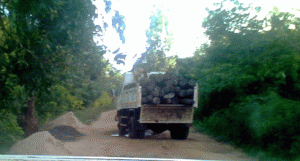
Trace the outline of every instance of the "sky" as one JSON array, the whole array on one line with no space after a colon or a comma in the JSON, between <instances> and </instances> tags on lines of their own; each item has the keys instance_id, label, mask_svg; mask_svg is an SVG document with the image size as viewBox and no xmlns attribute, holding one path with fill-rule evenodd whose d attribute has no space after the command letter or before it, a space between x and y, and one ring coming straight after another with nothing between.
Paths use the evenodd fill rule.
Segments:
<instances>
[{"instance_id":1,"label":"sky","mask_svg":"<svg viewBox=\"0 0 300 161\"><path fill-rule=\"evenodd\" d=\"M169 24L169 29L173 34L173 44L170 51L165 55L170 56L177 55L181 58L193 56L194 51L202 44L208 41L204 34L205 29L201 27L203 19L208 15L205 9L207 7L212 7L214 3L218 3L222 0L208 0L204 1L200 0L187 0L183 1L175 0L112 0L112 8L111 15L104 17L110 22L115 10L119 11L121 15L125 16L125 21L126 27L124 34L126 40L125 44L120 43L119 36L113 28L108 28L103 38L105 43L112 52L120 47L120 51L127 54L124 66L123 64L117 65L113 60L114 54L106 53L104 56L114 67L122 72L130 71L136 59L140 57L141 53L146 52L146 37L145 32L149 27L150 22L149 18L153 9L153 5L161 6L163 14L168 18ZM247 3L251 3L262 7L261 13L261 17L264 17L268 12L272 10L273 6L277 6L280 11L291 12L291 8L300 4L300 1L292 0L279 1L261 0L241 0L238 2ZM95 4L98 9L104 11L104 4L102 0L96 0ZM96 25L100 21L95 21Z\"/></svg>"}]
</instances>

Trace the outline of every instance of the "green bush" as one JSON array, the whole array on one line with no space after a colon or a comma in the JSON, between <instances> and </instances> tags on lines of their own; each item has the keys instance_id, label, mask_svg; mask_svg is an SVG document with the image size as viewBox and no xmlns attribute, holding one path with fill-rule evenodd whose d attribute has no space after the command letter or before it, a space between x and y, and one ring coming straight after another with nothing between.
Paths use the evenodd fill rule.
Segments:
<instances>
[{"instance_id":1,"label":"green bush","mask_svg":"<svg viewBox=\"0 0 300 161\"><path fill-rule=\"evenodd\" d=\"M0 111L0 145L10 145L14 143L20 138L22 137L24 133L21 127L20 128L17 122L17 118L15 115L8 111L4 109L3 109L1 110Z\"/></svg>"},{"instance_id":2,"label":"green bush","mask_svg":"<svg viewBox=\"0 0 300 161\"><path fill-rule=\"evenodd\" d=\"M200 89L199 96L199 107L195 112L195 117L201 120L205 117L210 117L213 113L223 109L229 108L230 103L234 100L236 96L235 87L234 87L230 85L226 82L220 82L218 78L216 78L210 83L214 83L216 80L214 87L202 89ZM217 82L220 84L216 85L216 81ZM202 88L201 85L200 88Z\"/></svg>"},{"instance_id":3,"label":"green bush","mask_svg":"<svg viewBox=\"0 0 300 161\"><path fill-rule=\"evenodd\" d=\"M195 112L195 118L202 120L206 117L209 117L216 112L223 109L227 109L233 104L240 102L240 100L248 95L253 95L263 93L265 89L262 88L263 82L259 80L255 75L248 74L239 67L235 65L227 64L222 64L210 69L202 70L202 77L198 80L199 88L199 108Z\"/></svg>"},{"instance_id":4,"label":"green bush","mask_svg":"<svg viewBox=\"0 0 300 161\"><path fill-rule=\"evenodd\" d=\"M300 102L282 98L281 96L274 92L269 92L264 94L258 95L252 95L242 99L240 104L234 106L234 109L240 113L242 113L246 124L247 130L250 135L251 140L254 140L249 144L259 147L273 156L284 158L293 158L299 156L300 142L300 117ZM237 115L232 117L237 118ZM235 121L239 121L236 118Z\"/></svg>"},{"instance_id":5,"label":"green bush","mask_svg":"<svg viewBox=\"0 0 300 161\"><path fill-rule=\"evenodd\" d=\"M112 110L116 108L116 99L112 99L112 101L111 103L104 106L101 106L101 108L97 107L94 107L94 108L91 106L82 110L78 110L74 111L74 114L82 123L90 125L90 124L98 119L102 112L104 112L108 110Z\"/></svg>"},{"instance_id":6,"label":"green bush","mask_svg":"<svg viewBox=\"0 0 300 161\"><path fill-rule=\"evenodd\" d=\"M212 116L204 120L204 123L205 129L209 131L209 133L216 137L218 140L228 142L232 142L239 145L244 144L248 144L252 140L251 135L253 133L249 127L249 122L244 118L248 118L247 117L246 113L242 113L241 111L231 108L227 108L229 109L224 109L214 113Z\"/></svg>"},{"instance_id":7,"label":"green bush","mask_svg":"<svg viewBox=\"0 0 300 161\"><path fill-rule=\"evenodd\" d=\"M108 93L106 92L102 92L101 96L95 101L94 106L96 108L102 107L107 105L110 104L111 104L112 100Z\"/></svg>"},{"instance_id":8,"label":"green bush","mask_svg":"<svg viewBox=\"0 0 300 161\"><path fill-rule=\"evenodd\" d=\"M300 155L300 149L300 102L283 98L278 94L273 91L258 95L252 95L245 97L240 97L236 103L231 103L228 108L224 108L214 112L208 117L204 117L202 121L196 121L196 130L208 133L215 137L220 141L231 142L237 145L245 145L254 147L258 147L274 157L285 158L294 158Z\"/></svg>"},{"instance_id":9,"label":"green bush","mask_svg":"<svg viewBox=\"0 0 300 161\"><path fill-rule=\"evenodd\" d=\"M264 115L261 124L263 125L256 127L260 132L258 136L261 140L263 144L263 147L270 151L275 155L279 154L284 157L295 157L299 155L300 133L299 128L300 130L300 102L286 99L281 99L275 102L269 106L267 113L269 115Z\"/></svg>"},{"instance_id":10,"label":"green bush","mask_svg":"<svg viewBox=\"0 0 300 161\"><path fill-rule=\"evenodd\" d=\"M36 110L38 113L38 118L40 123L43 124L47 119L51 118L55 118L55 117L60 115L64 112L69 110L70 111L76 110L81 108L83 103L82 101L77 99L77 97L71 95L69 91L64 87L59 85L55 85L50 88L50 93L45 93L37 99L36 106Z\"/></svg>"},{"instance_id":11,"label":"green bush","mask_svg":"<svg viewBox=\"0 0 300 161\"><path fill-rule=\"evenodd\" d=\"M293 158L299 156L300 152L300 130L299 132L300 126L300 102L287 99L283 98L274 92L270 92L265 94L248 96L239 106L239 108L235 107L245 114L245 118L249 123L249 132L251 132L252 144L261 148L269 153L273 156L284 158Z\"/></svg>"}]
</instances>

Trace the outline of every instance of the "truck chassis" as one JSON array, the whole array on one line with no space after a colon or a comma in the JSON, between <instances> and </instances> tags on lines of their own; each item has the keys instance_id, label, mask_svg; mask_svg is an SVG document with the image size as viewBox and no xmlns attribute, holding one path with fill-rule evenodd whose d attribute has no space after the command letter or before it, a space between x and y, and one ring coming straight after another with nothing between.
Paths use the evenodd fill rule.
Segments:
<instances>
[{"instance_id":1,"label":"truck chassis","mask_svg":"<svg viewBox=\"0 0 300 161\"><path fill-rule=\"evenodd\" d=\"M167 130L170 130L172 139L186 139L188 135L189 131L189 127L193 124L191 123L181 123L177 121L179 123L162 123L165 121L161 121L161 122L157 119L153 121L149 121L154 123L141 123L140 112L141 114L141 108L134 108L130 109L123 109L118 111L117 116L119 132L119 136L123 136L128 133L129 137L130 138L134 139L138 138L140 139L144 138L145 134L145 130L150 129L156 134L158 134L163 132ZM166 112L162 113L166 115ZM181 116L175 116L178 117L183 117Z\"/></svg>"}]
</instances>

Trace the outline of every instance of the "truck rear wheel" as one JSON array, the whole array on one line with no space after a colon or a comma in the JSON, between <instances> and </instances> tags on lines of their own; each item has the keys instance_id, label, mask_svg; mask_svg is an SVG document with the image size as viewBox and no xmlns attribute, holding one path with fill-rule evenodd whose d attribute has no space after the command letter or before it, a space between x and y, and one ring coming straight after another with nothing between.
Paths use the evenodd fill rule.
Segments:
<instances>
[{"instance_id":1,"label":"truck rear wheel","mask_svg":"<svg viewBox=\"0 0 300 161\"><path fill-rule=\"evenodd\" d=\"M130 117L129 124L128 123L129 133L129 138L135 139L137 138L141 139L144 138L145 134L145 129L140 127L138 122L137 121L134 117Z\"/></svg>"},{"instance_id":2,"label":"truck rear wheel","mask_svg":"<svg viewBox=\"0 0 300 161\"><path fill-rule=\"evenodd\" d=\"M118 123L119 135L120 136L124 136L126 133L126 128L128 128L119 124L121 123Z\"/></svg>"},{"instance_id":3,"label":"truck rear wheel","mask_svg":"<svg viewBox=\"0 0 300 161\"><path fill-rule=\"evenodd\" d=\"M174 139L179 140L183 140L187 139L189 132L189 128L188 126L183 124L184 125L179 125L175 126L170 130L171 132L171 138Z\"/></svg>"},{"instance_id":4,"label":"truck rear wheel","mask_svg":"<svg viewBox=\"0 0 300 161\"><path fill-rule=\"evenodd\" d=\"M119 136L123 136L127 133L126 128L127 130L127 124L128 120L127 122L128 117L124 116L119 116L118 120L119 120L118 126L119 132Z\"/></svg>"}]
</instances>

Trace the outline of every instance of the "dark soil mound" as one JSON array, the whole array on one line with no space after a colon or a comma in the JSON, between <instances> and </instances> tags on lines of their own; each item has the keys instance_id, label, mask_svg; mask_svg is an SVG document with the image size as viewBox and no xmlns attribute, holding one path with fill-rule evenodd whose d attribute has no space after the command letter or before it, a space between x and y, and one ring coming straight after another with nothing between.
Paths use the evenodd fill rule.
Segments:
<instances>
[{"instance_id":1,"label":"dark soil mound","mask_svg":"<svg viewBox=\"0 0 300 161\"><path fill-rule=\"evenodd\" d=\"M58 125L60 126L56 126L50 130L49 129L49 133L57 139L64 141L74 141L79 139L83 136L85 135L79 132L74 128L70 126L62 125Z\"/></svg>"}]
</instances>

